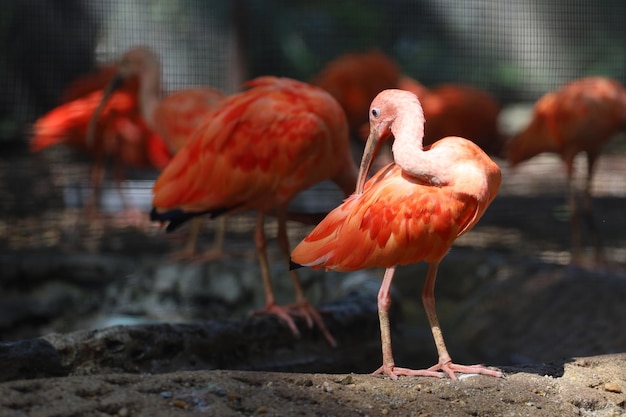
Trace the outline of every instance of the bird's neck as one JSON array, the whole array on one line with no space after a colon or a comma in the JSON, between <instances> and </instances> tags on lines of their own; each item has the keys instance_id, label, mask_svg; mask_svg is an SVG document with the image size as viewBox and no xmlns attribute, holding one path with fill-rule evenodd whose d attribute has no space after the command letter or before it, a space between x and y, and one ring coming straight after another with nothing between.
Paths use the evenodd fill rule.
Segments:
<instances>
[{"instance_id":1,"label":"bird's neck","mask_svg":"<svg viewBox=\"0 0 626 417\"><path fill-rule=\"evenodd\" d=\"M445 177L446 167L449 162L437 157L428 150L423 149L424 122L423 117L416 117L414 113L406 112L410 114L400 116L395 120L392 129L395 138L392 146L392 150L395 163L401 167L405 173L421 181L435 185L442 185L447 183L447 178Z\"/></svg>"},{"instance_id":2,"label":"bird's neck","mask_svg":"<svg viewBox=\"0 0 626 417\"><path fill-rule=\"evenodd\" d=\"M160 100L161 80L159 71L147 71L141 78L139 90L139 103L142 116L151 128L155 128L154 112Z\"/></svg>"}]
</instances>

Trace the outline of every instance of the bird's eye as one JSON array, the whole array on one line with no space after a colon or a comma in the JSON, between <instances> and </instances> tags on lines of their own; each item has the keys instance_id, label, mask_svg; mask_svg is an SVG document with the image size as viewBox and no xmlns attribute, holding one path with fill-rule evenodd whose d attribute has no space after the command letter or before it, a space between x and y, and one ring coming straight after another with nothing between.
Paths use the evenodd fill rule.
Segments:
<instances>
[{"instance_id":1,"label":"bird's eye","mask_svg":"<svg viewBox=\"0 0 626 417\"><path fill-rule=\"evenodd\" d=\"M371 111L372 116L376 118L380 115L380 110L377 108L373 108Z\"/></svg>"}]
</instances>

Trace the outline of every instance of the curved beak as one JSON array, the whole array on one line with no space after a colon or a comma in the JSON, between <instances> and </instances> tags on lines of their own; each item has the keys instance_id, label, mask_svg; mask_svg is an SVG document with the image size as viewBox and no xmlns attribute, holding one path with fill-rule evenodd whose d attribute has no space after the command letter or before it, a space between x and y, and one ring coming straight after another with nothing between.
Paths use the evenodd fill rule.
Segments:
<instances>
[{"instance_id":1,"label":"curved beak","mask_svg":"<svg viewBox=\"0 0 626 417\"><path fill-rule=\"evenodd\" d=\"M370 125L370 131L364 150L357 179L356 190L355 192L357 195L362 194L365 182L366 182L374 158L378 152L380 147L380 136L377 128Z\"/></svg>"},{"instance_id":2,"label":"curved beak","mask_svg":"<svg viewBox=\"0 0 626 417\"><path fill-rule=\"evenodd\" d=\"M88 124L86 142L88 148L92 147L95 141L95 131L96 125L101 113L112 93L122 85L125 81L125 77L121 74L116 74L115 76L109 84L105 89L101 100L94 112Z\"/></svg>"}]
</instances>

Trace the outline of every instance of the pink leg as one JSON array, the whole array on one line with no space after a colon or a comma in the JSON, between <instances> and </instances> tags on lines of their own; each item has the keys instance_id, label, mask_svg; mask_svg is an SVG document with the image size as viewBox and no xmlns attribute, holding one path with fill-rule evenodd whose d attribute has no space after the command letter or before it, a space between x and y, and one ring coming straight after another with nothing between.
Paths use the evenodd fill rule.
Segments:
<instances>
[{"instance_id":1,"label":"pink leg","mask_svg":"<svg viewBox=\"0 0 626 417\"><path fill-rule=\"evenodd\" d=\"M90 174L90 183L92 187L92 192L85 206L85 210L88 218L91 220L100 217L100 202L102 191L102 186L104 179L104 161L100 158L96 158L92 164Z\"/></svg>"},{"instance_id":2,"label":"pink leg","mask_svg":"<svg viewBox=\"0 0 626 417\"><path fill-rule=\"evenodd\" d=\"M286 306L291 310L290 315L304 318L309 328L312 328L314 324L322 333L330 345L335 347L337 344L334 338L328 330L319 312L309 302L305 294L297 274L295 270L290 270L289 273L295 293L296 302L290 306ZM283 210L278 211L278 229L277 242L287 263L288 268L290 256L290 248L286 226L287 213Z\"/></svg>"},{"instance_id":3,"label":"pink leg","mask_svg":"<svg viewBox=\"0 0 626 417\"><path fill-rule=\"evenodd\" d=\"M470 365L472 366L458 365L453 363L445 345L443 336L436 313L435 306L434 289L438 267L438 263L433 263L429 265L425 284L422 293L422 299L424 306L435 342L439 357L438 363L427 370L432 371L443 371L452 379L457 379L454 372L469 374L481 374L496 377L503 377L501 372L489 369L481 365Z\"/></svg>"},{"instance_id":4,"label":"pink leg","mask_svg":"<svg viewBox=\"0 0 626 417\"><path fill-rule=\"evenodd\" d=\"M183 248L171 254L170 257L173 260L187 260L200 263L212 262L224 257L223 249L226 223L225 224L226 217L222 216L217 219L215 230L214 241L212 247L203 253L199 253L197 246L197 242L202 226L202 222L206 220L202 217L198 217L191 219L189 229L189 234Z\"/></svg>"},{"instance_id":5,"label":"pink leg","mask_svg":"<svg viewBox=\"0 0 626 417\"><path fill-rule=\"evenodd\" d=\"M253 312L252 314L271 314L276 316L280 319L285 322L295 336L299 337L300 333L293 319L290 314L290 308L277 305L275 299L272 287L268 261L266 249L267 245L267 241L264 230L264 214L259 212L257 216L257 222L254 235L258 258L265 291L266 304L264 308Z\"/></svg>"},{"instance_id":6,"label":"pink leg","mask_svg":"<svg viewBox=\"0 0 626 417\"><path fill-rule=\"evenodd\" d=\"M391 267L386 269L384 277L378 295L378 308L380 325L383 362L382 366L375 371L372 375L382 374L386 375L395 380L402 375L443 377L442 373L432 370L413 370L405 368L400 368L395 366L392 349L390 326L388 313L391 303L390 288L395 271L395 267Z\"/></svg>"},{"instance_id":7,"label":"pink leg","mask_svg":"<svg viewBox=\"0 0 626 417\"><path fill-rule=\"evenodd\" d=\"M443 377L442 371L452 379L457 380L455 372L482 374L497 377L504 376L501 372L488 369L481 365L474 365L468 366L454 364L448 354L435 310L434 293L434 287L439 263L431 263L429 267L423 291L422 298L438 352L439 360L437 364L425 370L417 370L395 367L392 352L388 313L391 301L390 294L391 283L396 267L387 268L378 296L378 303L383 355L383 365L373 374L384 374L395 380L400 376L426 376Z\"/></svg>"}]
</instances>

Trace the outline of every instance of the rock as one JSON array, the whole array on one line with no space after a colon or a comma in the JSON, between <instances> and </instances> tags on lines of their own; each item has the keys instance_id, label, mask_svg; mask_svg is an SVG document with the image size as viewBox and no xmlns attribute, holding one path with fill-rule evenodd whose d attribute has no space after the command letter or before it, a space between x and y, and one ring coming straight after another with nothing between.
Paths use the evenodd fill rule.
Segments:
<instances>
[{"instance_id":1,"label":"rock","mask_svg":"<svg viewBox=\"0 0 626 417\"><path fill-rule=\"evenodd\" d=\"M379 332L375 298L352 295L334 304L324 305L322 311L329 330L336 336L339 348L331 348L316 328L308 329L302 320L298 322L302 337L296 339L287 327L272 316L260 315L238 320L216 320L192 323L162 323L107 327L102 329L77 331L65 334L50 334L40 338L0 344L0 381L64 375L83 375L124 372L143 373L161 373L179 370L214 369L238 369L295 372L306 370L317 372L338 372L352 370L374 369L379 366L380 356Z\"/></svg>"}]
</instances>

